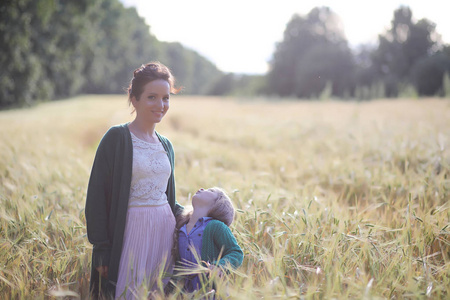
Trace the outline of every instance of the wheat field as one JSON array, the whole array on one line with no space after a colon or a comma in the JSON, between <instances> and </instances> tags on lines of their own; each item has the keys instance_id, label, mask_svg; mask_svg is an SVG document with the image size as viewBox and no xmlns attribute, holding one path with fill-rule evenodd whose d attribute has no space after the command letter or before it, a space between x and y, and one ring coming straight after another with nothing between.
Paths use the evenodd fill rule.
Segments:
<instances>
[{"instance_id":1,"label":"wheat field","mask_svg":"<svg viewBox=\"0 0 450 300\"><path fill-rule=\"evenodd\" d=\"M177 200L184 205L189 204L191 195L200 187L221 186L229 192L237 209L237 217L231 228L245 254L243 265L217 285L218 297L233 299L388 299L418 298L443 299L450 297L450 101L441 99L401 100L378 100L369 102L309 101L173 96L168 114L156 129L172 141L176 155ZM84 216L84 203L90 170L98 142L109 126L130 121L133 117L125 96L95 96L87 95L25 109L0 111L0 294L2 299L85 299L88 295L91 247L87 240ZM184 298L179 292L171 298Z\"/></svg>"}]
</instances>

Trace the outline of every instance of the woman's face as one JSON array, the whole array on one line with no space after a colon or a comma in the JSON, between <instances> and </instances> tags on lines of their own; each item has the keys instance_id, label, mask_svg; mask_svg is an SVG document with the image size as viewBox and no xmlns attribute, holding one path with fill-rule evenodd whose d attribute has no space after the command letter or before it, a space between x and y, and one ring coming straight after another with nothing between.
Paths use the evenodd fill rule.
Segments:
<instances>
[{"instance_id":1,"label":"woman's face","mask_svg":"<svg viewBox=\"0 0 450 300\"><path fill-rule=\"evenodd\" d=\"M144 87L142 93L138 101L134 96L131 100L134 107L136 111L136 118L142 118L145 122L154 123L159 123L167 112L169 108L170 86L168 82L162 79L158 79L147 83Z\"/></svg>"},{"instance_id":2,"label":"woman's face","mask_svg":"<svg viewBox=\"0 0 450 300\"><path fill-rule=\"evenodd\" d=\"M219 196L218 192L217 192L212 189L208 189L206 190L202 188L196 192L192 198L192 203L193 207L205 207L210 208L212 207Z\"/></svg>"}]
</instances>

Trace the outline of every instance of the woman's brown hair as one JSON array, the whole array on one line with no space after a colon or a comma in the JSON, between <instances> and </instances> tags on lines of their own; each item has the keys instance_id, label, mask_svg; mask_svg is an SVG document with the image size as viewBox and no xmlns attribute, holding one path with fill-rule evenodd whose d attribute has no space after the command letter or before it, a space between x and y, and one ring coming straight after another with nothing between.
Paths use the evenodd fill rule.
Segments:
<instances>
[{"instance_id":1,"label":"woman's brown hair","mask_svg":"<svg viewBox=\"0 0 450 300\"><path fill-rule=\"evenodd\" d=\"M131 103L131 98L134 97L138 100L143 92L145 85L150 82L156 80L160 79L164 80L168 82L170 87L170 92L173 94L177 94L182 88L175 88L175 78L168 67L161 63L156 61L154 61L141 66L133 72L133 77L130 82L129 86L127 90L129 103Z\"/></svg>"}]
</instances>

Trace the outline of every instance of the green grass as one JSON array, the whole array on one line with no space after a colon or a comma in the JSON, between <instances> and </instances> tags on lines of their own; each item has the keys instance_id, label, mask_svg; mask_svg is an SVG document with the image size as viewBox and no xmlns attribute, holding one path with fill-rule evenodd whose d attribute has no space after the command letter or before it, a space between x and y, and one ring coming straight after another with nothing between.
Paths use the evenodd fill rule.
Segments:
<instances>
[{"instance_id":1,"label":"green grass","mask_svg":"<svg viewBox=\"0 0 450 300\"><path fill-rule=\"evenodd\" d=\"M444 299L450 296L450 102L437 99L360 102L311 102L248 100L174 96L168 114L157 129L172 140L176 153L177 201L188 205L191 194L200 187L221 186L231 194L238 212L232 229L245 253L244 264L224 282L219 283L218 293L234 299L363 298L421 298ZM33 108L0 112L0 295L5 299L86 298L89 282L91 246L87 241L84 217L84 205L87 183L97 144L109 126L133 120L124 96L85 96L66 100L42 104Z\"/></svg>"}]
</instances>

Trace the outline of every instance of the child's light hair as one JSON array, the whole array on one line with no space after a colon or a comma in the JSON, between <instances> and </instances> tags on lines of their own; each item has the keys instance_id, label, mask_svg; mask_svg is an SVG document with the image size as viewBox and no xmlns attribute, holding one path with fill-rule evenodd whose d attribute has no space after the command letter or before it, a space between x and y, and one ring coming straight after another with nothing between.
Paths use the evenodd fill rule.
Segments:
<instances>
[{"instance_id":1,"label":"child's light hair","mask_svg":"<svg viewBox=\"0 0 450 300\"><path fill-rule=\"evenodd\" d=\"M215 202L213 206L208 213L208 217L212 217L214 219L221 221L227 225L227 227L231 225L234 219L235 211L231 200L224 190L218 187L214 187L209 189L218 194L218 197Z\"/></svg>"}]
</instances>

